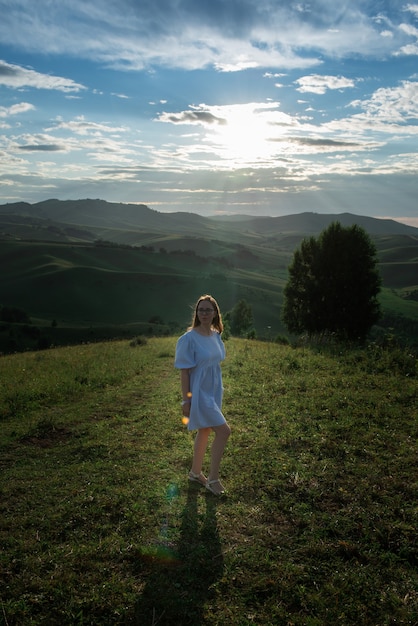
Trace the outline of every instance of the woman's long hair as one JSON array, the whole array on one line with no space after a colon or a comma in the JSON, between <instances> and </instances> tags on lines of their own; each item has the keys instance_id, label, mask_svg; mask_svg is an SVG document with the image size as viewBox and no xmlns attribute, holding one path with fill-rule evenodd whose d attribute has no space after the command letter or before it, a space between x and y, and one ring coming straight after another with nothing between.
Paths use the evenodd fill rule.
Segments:
<instances>
[{"instance_id":1,"label":"woman's long hair","mask_svg":"<svg viewBox=\"0 0 418 626\"><path fill-rule=\"evenodd\" d=\"M221 334L224 328L220 311L217 301L210 295L206 294L201 296L198 300L195 306L192 321L191 328L197 327L201 325L198 315L197 310L201 302L207 301L213 306L215 313L212 323L212 327L216 330Z\"/></svg>"}]
</instances>

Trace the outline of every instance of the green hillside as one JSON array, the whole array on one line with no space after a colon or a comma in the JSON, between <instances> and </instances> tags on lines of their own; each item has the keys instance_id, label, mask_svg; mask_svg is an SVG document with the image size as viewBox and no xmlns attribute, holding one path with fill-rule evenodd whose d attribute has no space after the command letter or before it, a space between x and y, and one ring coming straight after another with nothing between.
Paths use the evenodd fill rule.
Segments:
<instances>
[{"instance_id":1,"label":"green hillside","mask_svg":"<svg viewBox=\"0 0 418 626\"><path fill-rule=\"evenodd\" d=\"M246 299L253 309L255 330L260 338L287 333L280 320L283 288L287 280L287 269L296 248L306 234L296 230L304 223L306 229L314 229L324 222L324 216L309 214L284 218L257 218L237 220L215 220L184 213L163 215L142 206L109 205L100 201L58 203L51 201L37 205L36 217L31 205L18 206L21 213L12 215L4 209L0 212L0 228L5 229L0 240L0 305L18 307L26 311L35 324L46 329L53 323L56 330L48 332L45 341L60 342L60 336L68 338L67 328L107 328L110 336L119 336L125 325L124 335L139 328L161 333L170 332L186 327L190 320L190 306L203 293L213 293L226 313L241 299ZM404 325L393 317L406 318L411 341L418 341L418 332L415 326L418 320L418 238L415 234L389 233L387 221L374 227L375 220L364 218L371 228L386 231L372 236L378 250L383 286L381 300L389 327ZM4 346L9 330L0 325L0 346ZM154 319L159 319L159 328L144 326ZM68 222L50 221L54 210L58 219ZM140 218L144 221L142 227L137 226ZM354 217L345 215L346 222Z\"/></svg>"},{"instance_id":2,"label":"green hillside","mask_svg":"<svg viewBox=\"0 0 418 626\"><path fill-rule=\"evenodd\" d=\"M282 291L287 277L286 270L288 255L283 251L257 247L245 249L214 242L191 241L165 238L165 252L159 251L85 245L19 242L2 242L0 256L1 265L8 269L0 276L0 289L2 304L20 307L40 324L49 325L54 319L59 327L75 325L117 325L143 323L156 316L171 328L184 327L190 322L190 306L202 292L208 292L216 295L224 311L231 309L239 299L246 299L252 306L257 334L272 336L285 331L280 322ZM416 288L412 281L416 278L416 263L382 263L382 274L388 294L382 300L387 310L414 319L418 318L418 302L404 299L402 290ZM185 252L176 252L178 245ZM189 244L192 252L185 250Z\"/></svg>"},{"instance_id":3,"label":"green hillside","mask_svg":"<svg viewBox=\"0 0 418 626\"><path fill-rule=\"evenodd\" d=\"M192 305L203 292L215 293L224 311L230 310L240 298L251 302L258 332L270 336L275 332L284 332L280 325L281 288L284 274L270 269L273 264L270 254L266 256L265 267L258 268L259 257L220 242L201 249L202 257L190 250L176 252L177 241L172 252L88 245L20 242L3 242L0 251L0 261L7 270L0 277L1 305L20 307L29 314L34 323L42 328L42 334L46 341L53 344L73 341L74 332L68 332L68 328L89 329L89 336L79 330L81 340L101 338L106 331L109 337L136 333L140 330L153 333L170 332L184 328L190 323ZM22 329L10 342L7 327L0 327L0 344L18 347L21 343L36 346L38 339L30 330L24 338ZM146 323L156 318L161 322L157 328Z\"/></svg>"}]
</instances>

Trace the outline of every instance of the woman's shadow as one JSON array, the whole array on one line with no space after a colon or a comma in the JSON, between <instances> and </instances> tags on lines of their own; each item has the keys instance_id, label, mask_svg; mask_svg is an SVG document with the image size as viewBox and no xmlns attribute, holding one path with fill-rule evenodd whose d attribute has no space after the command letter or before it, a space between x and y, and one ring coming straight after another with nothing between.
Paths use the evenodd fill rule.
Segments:
<instances>
[{"instance_id":1,"label":"woman's shadow","mask_svg":"<svg viewBox=\"0 0 418 626\"><path fill-rule=\"evenodd\" d=\"M180 537L177 546L165 548L165 557L148 560L150 568L145 587L135 606L135 624L143 626L183 626L204 624L204 610L207 603L215 594L214 584L222 577L224 563L216 516L217 507L220 500L211 494L204 494L198 486L189 483L187 498L181 517Z\"/></svg>"}]
</instances>

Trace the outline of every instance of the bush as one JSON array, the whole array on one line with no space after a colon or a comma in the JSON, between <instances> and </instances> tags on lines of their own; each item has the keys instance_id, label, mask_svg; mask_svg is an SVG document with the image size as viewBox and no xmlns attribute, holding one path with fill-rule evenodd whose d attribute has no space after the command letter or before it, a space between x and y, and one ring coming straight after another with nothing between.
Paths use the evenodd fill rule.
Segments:
<instances>
[{"instance_id":1,"label":"bush","mask_svg":"<svg viewBox=\"0 0 418 626\"><path fill-rule=\"evenodd\" d=\"M17 307L4 306L0 308L0 320L5 322L14 323L25 323L30 324L31 322L29 315L23 310Z\"/></svg>"},{"instance_id":2,"label":"bush","mask_svg":"<svg viewBox=\"0 0 418 626\"><path fill-rule=\"evenodd\" d=\"M131 340L129 345L132 347L144 346L147 345L148 341L146 337L142 336L139 336Z\"/></svg>"}]
</instances>

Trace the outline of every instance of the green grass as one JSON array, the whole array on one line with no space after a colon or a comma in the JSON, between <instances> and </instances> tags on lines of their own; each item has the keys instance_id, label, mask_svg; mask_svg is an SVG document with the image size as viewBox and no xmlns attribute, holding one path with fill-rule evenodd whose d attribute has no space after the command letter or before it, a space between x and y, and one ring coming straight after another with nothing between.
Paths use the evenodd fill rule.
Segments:
<instances>
[{"instance_id":1,"label":"green grass","mask_svg":"<svg viewBox=\"0 0 418 626\"><path fill-rule=\"evenodd\" d=\"M225 391L224 409L233 432L223 461L223 476L230 496L220 501L187 482L193 439L181 424L179 375L173 368L175 338L158 338L132 348L128 341L80 346L0 358L1 481L0 514L0 624L11 625L237 625L264 624L381 626L418 624L417 527L417 360L412 354L397 349L385 350L372 345L362 350L316 350L234 339L227 341L227 358L223 366Z\"/></svg>"},{"instance_id":2,"label":"green grass","mask_svg":"<svg viewBox=\"0 0 418 626\"><path fill-rule=\"evenodd\" d=\"M386 313L404 316L406 318L418 322L418 310L417 301L403 299L399 292L389 289L382 289L379 299L381 303L382 310Z\"/></svg>"}]
</instances>

